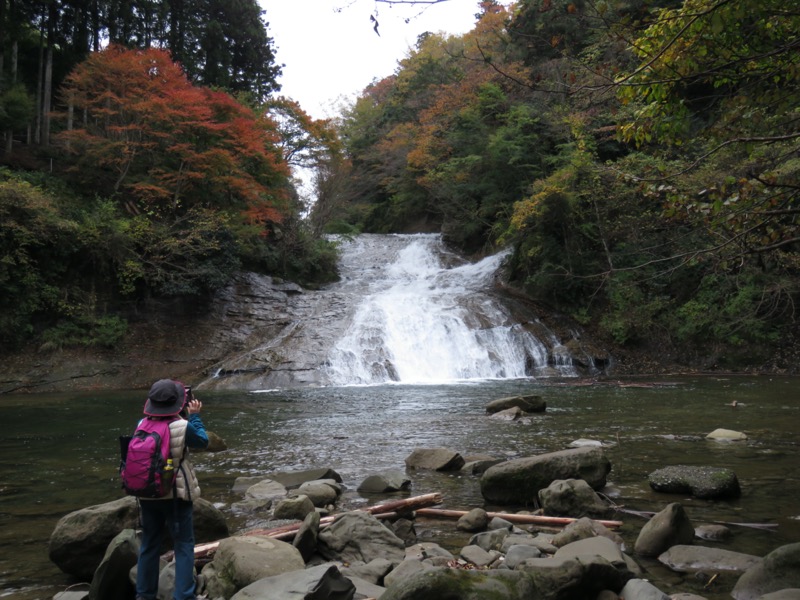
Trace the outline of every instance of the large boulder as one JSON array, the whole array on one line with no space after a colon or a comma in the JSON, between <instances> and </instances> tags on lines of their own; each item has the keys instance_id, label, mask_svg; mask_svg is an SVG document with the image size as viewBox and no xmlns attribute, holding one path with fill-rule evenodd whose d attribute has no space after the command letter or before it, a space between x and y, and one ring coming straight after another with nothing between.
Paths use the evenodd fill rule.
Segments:
<instances>
[{"instance_id":1,"label":"large boulder","mask_svg":"<svg viewBox=\"0 0 800 600\"><path fill-rule=\"evenodd\" d=\"M649 474L648 478L651 488L659 492L681 494L690 494L700 499L735 498L742 494L737 476L732 470L718 467L702 466L673 465L660 469Z\"/></svg>"},{"instance_id":2,"label":"large boulder","mask_svg":"<svg viewBox=\"0 0 800 600\"><path fill-rule=\"evenodd\" d=\"M586 481L579 479L555 480L547 488L540 490L538 495L540 503L545 515L557 516L582 517L587 515L600 516L608 512L608 507Z\"/></svg>"},{"instance_id":3,"label":"large boulder","mask_svg":"<svg viewBox=\"0 0 800 600\"><path fill-rule=\"evenodd\" d=\"M634 546L635 553L647 557L656 557L675 545L690 545L694 537L694 528L682 505L678 503L672 503L651 518L640 531Z\"/></svg>"},{"instance_id":4,"label":"large boulder","mask_svg":"<svg viewBox=\"0 0 800 600\"><path fill-rule=\"evenodd\" d=\"M554 480L581 479L587 482L591 488L597 490L605 486L607 476L611 469L610 463L600 448L584 447L506 461L491 467L485 471L480 480L481 492L487 501L499 504L513 504L526 505L531 504L537 499L539 491L549 486Z\"/></svg>"},{"instance_id":5,"label":"large boulder","mask_svg":"<svg viewBox=\"0 0 800 600\"><path fill-rule=\"evenodd\" d=\"M135 529L138 524L138 511L136 498L127 496L114 501L81 509L65 515L57 522L49 542L49 559L66 573L85 581L91 580L95 571L100 564L111 541L121 532L126 529ZM194 501L194 524L195 538L198 543L209 542L229 536L228 528L222 513L210 503L201 499Z\"/></svg>"},{"instance_id":6,"label":"large boulder","mask_svg":"<svg viewBox=\"0 0 800 600\"><path fill-rule=\"evenodd\" d=\"M405 543L373 515L363 511L351 511L340 516L327 528L318 534L318 551L324 558L353 564L358 561L367 563L377 558L384 558L396 564L401 562L405 555Z\"/></svg>"},{"instance_id":7,"label":"large boulder","mask_svg":"<svg viewBox=\"0 0 800 600\"><path fill-rule=\"evenodd\" d=\"M484 600L491 598L501 600L528 600L536 597L536 591L530 577L521 572L506 570L467 570L444 568L440 567L418 571L412 575L394 580L381 596L381 600Z\"/></svg>"},{"instance_id":8,"label":"large boulder","mask_svg":"<svg viewBox=\"0 0 800 600\"><path fill-rule=\"evenodd\" d=\"M324 564L312 568L284 573L279 575L263 578L245 587L232 596L231 600L293 599L300 600L353 600L356 589L354 584L342 575L335 565Z\"/></svg>"},{"instance_id":9,"label":"large boulder","mask_svg":"<svg viewBox=\"0 0 800 600\"><path fill-rule=\"evenodd\" d=\"M92 600L104 600L109 598L122 599L134 596L134 590L129 579L130 570L137 564L140 543L135 531L131 529L125 529L113 539L108 548L101 563L95 572L91 583L88 598Z\"/></svg>"},{"instance_id":10,"label":"large boulder","mask_svg":"<svg viewBox=\"0 0 800 600\"><path fill-rule=\"evenodd\" d=\"M684 545L675 545L659 556L658 560L674 571L683 572L695 572L699 571L714 572L742 573L762 562L762 557L732 551L724 549L700 546Z\"/></svg>"},{"instance_id":11,"label":"large boulder","mask_svg":"<svg viewBox=\"0 0 800 600\"><path fill-rule=\"evenodd\" d=\"M49 541L49 559L64 572L84 581L89 581L100 564L111 541L125 529L135 529L138 518L136 499L132 497L125 497L115 501L89 507L72 512L62 517L57 523Z\"/></svg>"},{"instance_id":12,"label":"large boulder","mask_svg":"<svg viewBox=\"0 0 800 600\"><path fill-rule=\"evenodd\" d=\"M760 597L777 591L793 588L800 588L800 543L794 543L779 547L764 557L761 563L747 570L738 580L731 594L735 600L755 600Z\"/></svg>"},{"instance_id":13,"label":"large boulder","mask_svg":"<svg viewBox=\"0 0 800 600\"><path fill-rule=\"evenodd\" d=\"M465 460L458 452L444 448L417 448L405 460L406 468L423 469L439 471L455 471L460 469L465 465Z\"/></svg>"},{"instance_id":14,"label":"large boulder","mask_svg":"<svg viewBox=\"0 0 800 600\"><path fill-rule=\"evenodd\" d=\"M524 396L516 396L497 399L488 403L485 408L488 414L493 414L514 408L519 408L522 412L529 413L536 413L545 412L546 408L546 401L537 395L526 395Z\"/></svg>"},{"instance_id":15,"label":"large boulder","mask_svg":"<svg viewBox=\"0 0 800 600\"><path fill-rule=\"evenodd\" d=\"M261 579L292 571L304 569L305 565L303 558L299 551L289 543L264 536L236 536L224 539L220 543L214 555L213 561L204 567L202 573L206 582L206 589L210 596L215 597L222 595L229 597L232 591L238 591Z\"/></svg>"},{"instance_id":16,"label":"large boulder","mask_svg":"<svg viewBox=\"0 0 800 600\"><path fill-rule=\"evenodd\" d=\"M386 471L366 477L358 486L357 491L361 493L383 493L407 490L411 488L411 481L403 472L395 470Z\"/></svg>"}]
</instances>

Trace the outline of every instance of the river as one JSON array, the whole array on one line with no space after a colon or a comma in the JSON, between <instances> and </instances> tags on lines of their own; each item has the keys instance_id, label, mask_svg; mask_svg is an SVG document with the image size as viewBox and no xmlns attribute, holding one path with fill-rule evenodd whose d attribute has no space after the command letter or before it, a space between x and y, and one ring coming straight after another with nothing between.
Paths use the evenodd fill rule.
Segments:
<instances>
[{"instance_id":1,"label":"river","mask_svg":"<svg viewBox=\"0 0 800 600\"><path fill-rule=\"evenodd\" d=\"M354 490L366 476L385 469L404 469L404 459L417 447L449 447L465 455L482 454L512 458L563 449L576 438L602 440L612 464L610 479L615 503L632 509L657 511L673 500L682 502L695 524L713 521L777 524L773 531L734 525L727 549L762 555L782 544L800 541L800 429L796 379L773 377L702 377L582 384L576 379L476 380L451 384L350 386L255 392L198 390L207 427L227 440L228 451L196 455L204 497L221 507L234 531L256 521L230 512L230 505L241 498L230 490L236 476L321 467L334 468L342 477L347 490L340 504L346 508L375 502L378 498L363 498ZM140 390L96 393L4 396L0 401L0 598L47 599L74 583L48 561L47 542L57 520L68 512L121 497L117 474L117 436L131 431L145 401ZM726 466L737 472L742 488L741 499L726 501L704 501L652 492L646 474L669 464ZM445 508L466 509L484 505L476 478L469 475L411 472L412 495L438 491L445 495ZM483 406L495 398L524 393L538 393L547 400L547 412L516 423L487 418ZM703 590L695 579L674 576L650 560L648 576L666 592L692 591L708 598L727 598L730 586ZM452 535L455 523L419 522L417 530L459 544L467 541ZM704 435L719 427L747 432L748 441L732 443L707 442ZM631 549L644 519L622 513L622 534Z\"/></svg>"}]
</instances>

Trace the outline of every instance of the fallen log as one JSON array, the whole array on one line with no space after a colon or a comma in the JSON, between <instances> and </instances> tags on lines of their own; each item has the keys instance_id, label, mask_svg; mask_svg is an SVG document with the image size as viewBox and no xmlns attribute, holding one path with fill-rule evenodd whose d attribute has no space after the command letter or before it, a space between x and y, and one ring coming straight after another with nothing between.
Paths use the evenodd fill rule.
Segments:
<instances>
[{"instance_id":1,"label":"fallen log","mask_svg":"<svg viewBox=\"0 0 800 600\"><path fill-rule=\"evenodd\" d=\"M379 518L411 512L443 502L443 496L437 492L423 495L395 501L391 501L355 510L372 514ZM247 536L260 535L282 540L292 538L299 530L302 523L298 522L274 528L249 530L238 535ZM195 546L194 556L196 560L208 557L215 552L220 542L216 541ZM344 513L331 516L320 518L320 528L327 527ZM168 562L172 557L172 551L163 556Z\"/></svg>"},{"instance_id":2,"label":"fallen log","mask_svg":"<svg viewBox=\"0 0 800 600\"><path fill-rule=\"evenodd\" d=\"M513 523L524 524L531 524L555 526L565 526L579 519L576 518L564 517L553 517L523 514L492 512L486 512L490 518L498 517ZM421 516L451 518L459 518L467 513L467 511L430 508L421 508L416 511L416 516ZM619 521L592 519L598 522L609 528L616 528L622 526L623 522Z\"/></svg>"}]
</instances>

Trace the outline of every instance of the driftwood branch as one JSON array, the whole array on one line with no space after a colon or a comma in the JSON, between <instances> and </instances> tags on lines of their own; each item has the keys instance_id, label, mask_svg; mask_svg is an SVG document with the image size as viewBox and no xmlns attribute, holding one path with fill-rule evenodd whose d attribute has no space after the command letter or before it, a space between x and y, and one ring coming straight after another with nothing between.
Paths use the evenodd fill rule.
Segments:
<instances>
[{"instance_id":1,"label":"driftwood branch","mask_svg":"<svg viewBox=\"0 0 800 600\"><path fill-rule=\"evenodd\" d=\"M356 510L374 515L379 518L383 516L385 518L411 512L420 509L442 503L444 497L438 493L432 493L400 500L387 502ZM289 539L294 537L299 530L302 524L298 522L275 528L250 530L239 535L248 536L260 535L278 539ZM220 540L195 546L194 556L196 560L206 558L213 554L219 545ZM320 528L327 527L344 513L333 516L320 518ZM173 553L169 552L163 556L167 560L171 560Z\"/></svg>"},{"instance_id":2,"label":"driftwood branch","mask_svg":"<svg viewBox=\"0 0 800 600\"><path fill-rule=\"evenodd\" d=\"M553 526L565 526L579 519L567 517L553 517L536 515L494 512L488 512L487 515L491 518L498 517L513 523L522 524L529 524ZM467 511L438 509L432 508L421 508L416 511L416 516L421 516L451 518L459 518L467 513ZM604 520L592 519L598 522L609 528L617 528L624 524L620 521Z\"/></svg>"}]
</instances>

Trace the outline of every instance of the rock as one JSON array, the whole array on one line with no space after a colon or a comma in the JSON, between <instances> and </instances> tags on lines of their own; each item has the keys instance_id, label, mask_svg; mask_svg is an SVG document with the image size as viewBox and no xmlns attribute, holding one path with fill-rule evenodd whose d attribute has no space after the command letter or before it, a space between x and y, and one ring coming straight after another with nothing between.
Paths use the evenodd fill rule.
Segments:
<instances>
[{"instance_id":1,"label":"rock","mask_svg":"<svg viewBox=\"0 0 800 600\"><path fill-rule=\"evenodd\" d=\"M490 418L499 420L512 421L518 420L525 413L518 407L513 407L491 414Z\"/></svg>"},{"instance_id":2,"label":"rock","mask_svg":"<svg viewBox=\"0 0 800 600\"><path fill-rule=\"evenodd\" d=\"M49 559L64 572L84 581L90 581L95 571L100 564L112 539L125 529L136 529L138 521L137 499L129 495L114 501L92 506L72 512L64 516L57 522L49 542ZM194 522L195 538L198 543L213 541L226 537L229 533L224 517L221 512L210 503L202 499L197 499L194 504Z\"/></svg>"},{"instance_id":3,"label":"rock","mask_svg":"<svg viewBox=\"0 0 800 600\"><path fill-rule=\"evenodd\" d=\"M411 486L411 481L402 471L386 471L381 473L369 476L362 481L356 490L361 493L384 493L408 490Z\"/></svg>"},{"instance_id":4,"label":"rock","mask_svg":"<svg viewBox=\"0 0 800 600\"><path fill-rule=\"evenodd\" d=\"M722 549L699 546L683 545L675 545L659 556L658 560L673 570L680 572L694 572L699 571L743 573L752 567L761 563L762 557Z\"/></svg>"},{"instance_id":5,"label":"rock","mask_svg":"<svg viewBox=\"0 0 800 600\"><path fill-rule=\"evenodd\" d=\"M725 441L741 441L747 439L747 435L741 432L719 428L706 435L706 439Z\"/></svg>"},{"instance_id":6,"label":"rock","mask_svg":"<svg viewBox=\"0 0 800 600\"><path fill-rule=\"evenodd\" d=\"M89 591L83 590L85 591L66 591L57 593L53 596L53 600L84 600L88 598Z\"/></svg>"},{"instance_id":7,"label":"rock","mask_svg":"<svg viewBox=\"0 0 800 600\"><path fill-rule=\"evenodd\" d=\"M341 488L333 481L318 480L304 483L300 485L297 489L290 492L289 495L294 496L304 495L309 498L313 505L317 507L325 507L334 504L341 493Z\"/></svg>"},{"instance_id":8,"label":"rock","mask_svg":"<svg viewBox=\"0 0 800 600\"><path fill-rule=\"evenodd\" d=\"M706 600L704 597L689 593L677 593L679 594L674 594L670 596L670 600Z\"/></svg>"},{"instance_id":9,"label":"rock","mask_svg":"<svg viewBox=\"0 0 800 600\"><path fill-rule=\"evenodd\" d=\"M622 549L624 546L624 542L620 535L610 530L601 523L586 517L582 517L564 527L561 531L552 537L552 545L559 548L579 540L600 536L609 539Z\"/></svg>"},{"instance_id":10,"label":"rock","mask_svg":"<svg viewBox=\"0 0 800 600\"><path fill-rule=\"evenodd\" d=\"M603 445L601 441L596 440L580 438L571 442L568 446L573 448L580 447L600 447Z\"/></svg>"},{"instance_id":11,"label":"rock","mask_svg":"<svg viewBox=\"0 0 800 600\"><path fill-rule=\"evenodd\" d=\"M619 593L619 597L629 600L670 600L670 597L647 581L642 579L630 579Z\"/></svg>"},{"instance_id":12,"label":"rock","mask_svg":"<svg viewBox=\"0 0 800 600\"><path fill-rule=\"evenodd\" d=\"M456 525L457 529L469 532L481 531L485 529L490 521L487 512L481 508L474 508L459 518Z\"/></svg>"},{"instance_id":13,"label":"rock","mask_svg":"<svg viewBox=\"0 0 800 600\"><path fill-rule=\"evenodd\" d=\"M275 506L273 513L274 519L281 520L303 520L311 513L315 512L315 507L311 500L305 495L300 495L295 497L287 498L280 500Z\"/></svg>"},{"instance_id":14,"label":"rock","mask_svg":"<svg viewBox=\"0 0 800 600\"><path fill-rule=\"evenodd\" d=\"M487 414L494 414L508 409L517 408L526 413L536 413L545 412L546 408L546 403L539 395L527 395L525 396L516 396L497 399L487 404L486 409Z\"/></svg>"},{"instance_id":15,"label":"rock","mask_svg":"<svg viewBox=\"0 0 800 600\"><path fill-rule=\"evenodd\" d=\"M93 576L88 596L90 600L104 600L108 598L125 598L130 595L133 590L129 580L129 572L137 563L140 543L135 531L131 529L125 529L112 540L99 566Z\"/></svg>"},{"instance_id":16,"label":"rock","mask_svg":"<svg viewBox=\"0 0 800 600\"><path fill-rule=\"evenodd\" d=\"M800 600L800 588L789 588L762 595L758 600Z\"/></svg>"},{"instance_id":17,"label":"rock","mask_svg":"<svg viewBox=\"0 0 800 600\"><path fill-rule=\"evenodd\" d=\"M303 522L293 540L292 544L300 553L303 559L306 563L311 559L316 552L320 523L320 513L313 511L306 515Z\"/></svg>"},{"instance_id":18,"label":"rock","mask_svg":"<svg viewBox=\"0 0 800 600\"><path fill-rule=\"evenodd\" d=\"M341 567L340 569L345 576L349 578L357 577L365 581L378 585L382 585L385 577L393 568L393 564L389 561L385 559L374 559L368 563L352 565L348 567Z\"/></svg>"},{"instance_id":19,"label":"rock","mask_svg":"<svg viewBox=\"0 0 800 600\"><path fill-rule=\"evenodd\" d=\"M800 543L794 543L779 547L764 557L761 563L747 570L738 580L731 594L735 600L755 600L761 596L782 590L793 588L800 588Z\"/></svg>"},{"instance_id":20,"label":"rock","mask_svg":"<svg viewBox=\"0 0 800 600\"><path fill-rule=\"evenodd\" d=\"M558 516L581 517L587 515L594 515L599 516L604 514L608 511L608 507L589 485L586 481L579 479L570 479L566 480L557 480L551 483L547 488L540 490L538 496L545 515Z\"/></svg>"},{"instance_id":21,"label":"rock","mask_svg":"<svg viewBox=\"0 0 800 600\"><path fill-rule=\"evenodd\" d=\"M360 561L366 563L376 558L384 558L396 564L400 563L405 557L405 543L373 515L360 511L351 511L340 516L326 529L320 532L318 542L318 552L326 559L346 562L351 564Z\"/></svg>"},{"instance_id":22,"label":"rock","mask_svg":"<svg viewBox=\"0 0 800 600\"><path fill-rule=\"evenodd\" d=\"M598 536L591 538L587 538L565 545L558 549L553 558L560 559L587 556L598 556L609 562L616 568L624 570L627 569L627 563L619 546L608 538Z\"/></svg>"},{"instance_id":23,"label":"rock","mask_svg":"<svg viewBox=\"0 0 800 600\"><path fill-rule=\"evenodd\" d=\"M469 544L473 545L477 545L487 551L494 550L499 550L502 546L505 539L509 534L509 530L505 529L498 529L479 533L472 536L469 541Z\"/></svg>"},{"instance_id":24,"label":"rock","mask_svg":"<svg viewBox=\"0 0 800 600\"><path fill-rule=\"evenodd\" d=\"M417 537L413 519L401 518L387 524L387 525L395 535L403 541L406 546L414 545L417 541Z\"/></svg>"},{"instance_id":25,"label":"rock","mask_svg":"<svg viewBox=\"0 0 800 600\"><path fill-rule=\"evenodd\" d=\"M351 600L355 592L355 585L341 574L335 565L319 565L319 566L260 579L237 592L230 600L238 600L286 599L290 598L300 600Z\"/></svg>"},{"instance_id":26,"label":"rock","mask_svg":"<svg viewBox=\"0 0 800 600\"><path fill-rule=\"evenodd\" d=\"M480 475L486 471L490 467L505 461L505 459L500 459L492 457L474 457L470 456L465 458L465 463L461 470L472 475Z\"/></svg>"},{"instance_id":27,"label":"rock","mask_svg":"<svg viewBox=\"0 0 800 600\"><path fill-rule=\"evenodd\" d=\"M385 588L373 583L357 577L348 576L347 578L355 585L355 594L354 598L359 599L375 599L380 598L385 591Z\"/></svg>"},{"instance_id":28,"label":"rock","mask_svg":"<svg viewBox=\"0 0 800 600\"><path fill-rule=\"evenodd\" d=\"M220 436L213 432L207 430L206 432L209 442L208 446L202 451L215 453L227 450L227 445L225 441Z\"/></svg>"},{"instance_id":29,"label":"rock","mask_svg":"<svg viewBox=\"0 0 800 600\"><path fill-rule=\"evenodd\" d=\"M713 541L722 541L728 539L731 535L731 530L726 526L719 524L704 524L696 527L695 530L695 536L701 539Z\"/></svg>"},{"instance_id":30,"label":"rock","mask_svg":"<svg viewBox=\"0 0 800 600\"><path fill-rule=\"evenodd\" d=\"M655 557L661 554L672 546L682 544L690 544L694 536L694 529L683 507L678 503L672 503L651 518L641 530L634 546L635 553L642 556Z\"/></svg>"},{"instance_id":31,"label":"rock","mask_svg":"<svg viewBox=\"0 0 800 600\"><path fill-rule=\"evenodd\" d=\"M299 551L290 544L264 536L235 536L221 540L213 559L209 565L213 565L213 571L207 571L208 565L202 570L209 588L217 589L226 583L236 590L240 590L263 578L304 569L305 563ZM223 584L211 582L212 576L226 580Z\"/></svg>"},{"instance_id":32,"label":"rock","mask_svg":"<svg viewBox=\"0 0 800 600\"><path fill-rule=\"evenodd\" d=\"M491 553L484 550L480 547L476 545L469 545L462 548L459 555L462 559L478 567L485 567L491 564L499 555L499 553Z\"/></svg>"},{"instance_id":33,"label":"rock","mask_svg":"<svg viewBox=\"0 0 800 600\"><path fill-rule=\"evenodd\" d=\"M508 554L513 546L528 546L536 549L542 554L546 554L550 555L555 554L557 548L548 540L538 535L534 536L530 534L511 534L504 538L499 551Z\"/></svg>"},{"instance_id":34,"label":"rock","mask_svg":"<svg viewBox=\"0 0 800 600\"><path fill-rule=\"evenodd\" d=\"M405 549L405 558L408 559L423 560L434 557L443 557L447 560L454 560L454 555L434 542L420 542Z\"/></svg>"},{"instance_id":35,"label":"rock","mask_svg":"<svg viewBox=\"0 0 800 600\"><path fill-rule=\"evenodd\" d=\"M438 471L450 471L459 470L465 463L463 457L457 452L443 448L435 448L433 449L415 449L405 460L406 467L416 469L426 469Z\"/></svg>"},{"instance_id":36,"label":"rock","mask_svg":"<svg viewBox=\"0 0 800 600\"><path fill-rule=\"evenodd\" d=\"M432 565L428 564L416 559L406 559L401 562L390 572L384 577L384 583L387 588L393 586L396 582L405 580L413 576L418 573L434 569Z\"/></svg>"},{"instance_id":37,"label":"rock","mask_svg":"<svg viewBox=\"0 0 800 600\"><path fill-rule=\"evenodd\" d=\"M259 482L250 486L245 493L245 499L260 501L267 500L271 502L285 498L288 494L287 488L280 482L270 479L264 479Z\"/></svg>"},{"instance_id":38,"label":"rock","mask_svg":"<svg viewBox=\"0 0 800 600\"><path fill-rule=\"evenodd\" d=\"M302 471L276 472L269 474L267 477L281 484L288 489L293 489L298 487L304 483L317 480L331 479L339 483L342 483L342 478L335 470L328 468L321 468Z\"/></svg>"},{"instance_id":39,"label":"rock","mask_svg":"<svg viewBox=\"0 0 800 600\"><path fill-rule=\"evenodd\" d=\"M530 578L522 572L503 570L480 571L444 568L434 568L415 573L409 577L399 578L389 585L380 600L448 600L458 598L458 600L485 600L489 598L497 598L501 600L527 600L537 597L535 588Z\"/></svg>"},{"instance_id":40,"label":"rock","mask_svg":"<svg viewBox=\"0 0 800 600\"><path fill-rule=\"evenodd\" d=\"M509 547L505 555L505 565L512 570L522 562L528 559L537 558L541 557L541 552L535 545L517 544Z\"/></svg>"},{"instance_id":41,"label":"rock","mask_svg":"<svg viewBox=\"0 0 800 600\"><path fill-rule=\"evenodd\" d=\"M706 499L725 498L736 498L742 494L736 474L731 469L703 466L695 466L675 465L663 468L653 472L648 476L650 485L655 491L667 493L690 494L698 498Z\"/></svg>"},{"instance_id":42,"label":"rock","mask_svg":"<svg viewBox=\"0 0 800 600\"><path fill-rule=\"evenodd\" d=\"M125 529L135 529L138 518L136 499L132 497L125 497L118 500L81 509L65 515L57 522L49 542L49 559L64 572L84 581L90 581L105 555L107 549L112 540Z\"/></svg>"},{"instance_id":43,"label":"rock","mask_svg":"<svg viewBox=\"0 0 800 600\"><path fill-rule=\"evenodd\" d=\"M499 504L512 504L527 505L533 503L541 489L548 487L553 481L569 479L583 479L594 489L601 489L606 483L606 478L611 469L610 463L599 448L586 447L566 450L535 456L506 461L491 467L481 476L480 483L482 495L487 501Z\"/></svg>"},{"instance_id":44,"label":"rock","mask_svg":"<svg viewBox=\"0 0 800 600\"><path fill-rule=\"evenodd\" d=\"M626 565L615 566L603 557L582 554L578 556L568 556L528 559L518 564L514 572L523 572L530 575L539 594L537 600L552 600L593 598L603 590L609 589L614 590L621 589L627 580L633 577Z\"/></svg>"}]
</instances>

